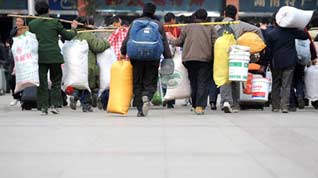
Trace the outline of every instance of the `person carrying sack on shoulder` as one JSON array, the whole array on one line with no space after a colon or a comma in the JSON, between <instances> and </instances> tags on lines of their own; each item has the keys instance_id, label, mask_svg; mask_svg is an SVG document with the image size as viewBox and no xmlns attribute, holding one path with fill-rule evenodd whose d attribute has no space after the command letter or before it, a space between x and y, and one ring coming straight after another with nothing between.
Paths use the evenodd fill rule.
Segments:
<instances>
[{"instance_id":1,"label":"person carrying sack on shoulder","mask_svg":"<svg viewBox=\"0 0 318 178\"><path fill-rule=\"evenodd\" d=\"M30 32L35 34L39 44L38 47L38 52L39 60L38 58L39 68L39 76L40 84L37 91L37 101L38 107L41 111L41 115L48 115L48 108L54 114L59 114L57 107L62 105L61 86L62 75L62 71L61 64L65 62L59 48L58 44L59 36L60 35L66 40L71 40L77 33L75 29L77 28L77 22L73 21L72 25L72 30L68 32L58 20L52 19L35 19L30 22L29 25ZM38 1L35 5L35 9L38 15L44 17L49 17L49 4L45 1ZM51 92L51 108L49 105L49 98L48 81L47 74L50 70L50 79L52 83Z\"/></svg>"},{"instance_id":2,"label":"person carrying sack on shoulder","mask_svg":"<svg viewBox=\"0 0 318 178\"><path fill-rule=\"evenodd\" d=\"M78 90L76 89L72 96L70 98L70 105L71 109L76 110L77 102L81 97L82 112L93 112L92 105L93 104L92 99L92 95L96 95L98 94L94 91L97 91L99 87L99 69L97 63L96 54L105 51L108 47L109 49L110 45L107 40L103 40L97 39L97 37L91 32L87 32L83 33L78 33L75 37L74 39L77 39L82 41L85 40L87 41L89 47L88 56L88 78L89 86L92 92L91 94L88 90ZM94 25L94 21L92 18L86 17L79 17L75 20L77 21L84 24L88 26L90 25ZM85 30L84 28L82 29L79 28L79 30Z\"/></svg>"},{"instance_id":3,"label":"person carrying sack on shoulder","mask_svg":"<svg viewBox=\"0 0 318 178\"><path fill-rule=\"evenodd\" d=\"M164 58L171 58L171 54L164 29L163 25L154 14L156 10L156 6L152 3L146 3L143 8L143 13L141 17L133 21L127 36L123 42L121 50L122 57L127 54L131 61L133 68L133 83L134 103L136 104L138 112L136 117L142 117L147 116L151 100L153 96L157 89L158 71L160 60L161 55L163 54Z\"/></svg>"}]
</instances>

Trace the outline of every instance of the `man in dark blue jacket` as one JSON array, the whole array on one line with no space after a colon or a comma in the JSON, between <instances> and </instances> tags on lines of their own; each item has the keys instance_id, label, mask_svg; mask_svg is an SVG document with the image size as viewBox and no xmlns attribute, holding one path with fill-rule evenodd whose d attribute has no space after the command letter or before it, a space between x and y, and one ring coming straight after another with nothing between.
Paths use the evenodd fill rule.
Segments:
<instances>
[{"instance_id":1,"label":"man in dark blue jacket","mask_svg":"<svg viewBox=\"0 0 318 178\"><path fill-rule=\"evenodd\" d=\"M283 28L276 26L266 34L266 46L267 44L265 67L270 63L271 68L272 72L273 81L272 88L272 112L278 112L281 108L283 113L288 113L289 102L290 90L294 72L294 69L297 62L297 54L295 46L295 39L299 39L303 40L308 39L308 35L304 31L296 29L288 28Z\"/></svg>"}]
</instances>

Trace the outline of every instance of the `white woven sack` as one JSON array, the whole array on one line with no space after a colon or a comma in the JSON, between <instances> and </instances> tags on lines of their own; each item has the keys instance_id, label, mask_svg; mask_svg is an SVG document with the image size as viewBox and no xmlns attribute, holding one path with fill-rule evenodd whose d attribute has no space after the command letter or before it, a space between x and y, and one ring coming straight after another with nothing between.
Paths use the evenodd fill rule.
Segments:
<instances>
[{"instance_id":1,"label":"white woven sack","mask_svg":"<svg viewBox=\"0 0 318 178\"><path fill-rule=\"evenodd\" d=\"M23 90L24 89L31 86L39 86L38 62L38 42L34 33L27 32L17 37L14 37L13 40L12 53L14 57L15 63L16 86L14 92L16 93Z\"/></svg>"},{"instance_id":2,"label":"white woven sack","mask_svg":"<svg viewBox=\"0 0 318 178\"><path fill-rule=\"evenodd\" d=\"M317 65L313 65L309 67L305 70L305 90L306 98L307 98L314 101L318 100L318 67Z\"/></svg>"},{"instance_id":3,"label":"white woven sack","mask_svg":"<svg viewBox=\"0 0 318 178\"><path fill-rule=\"evenodd\" d=\"M62 51L64 58L65 64L64 62L63 75L62 84L63 84L62 88L65 90L68 86L71 86L76 89L80 89L82 90L86 89L90 91L88 80L88 54L89 48L87 43L86 40L81 41L79 40L73 40L69 41L66 41L63 46Z\"/></svg>"},{"instance_id":4,"label":"white woven sack","mask_svg":"<svg viewBox=\"0 0 318 178\"><path fill-rule=\"evenodd\" d=\"M190 82L188 76L188 72L187 70L182 63L182 53L180 49L181 48L177 48L173 59L175 64L175 68L174 72L171 76L167 83L167 91L165 97L164 95L164 100L166 101L176 99L180 99L189 98L191 95L191 89Z\"/></svg>"},{"instance_id":5,"label":"white woven sack","mask_svg":"<svg viewBox=\"0 0 318 178\"><path fill-rule=\"evenodd\" d=\"M100 72L100 93L104 92L105 90L109 89L110 83L111 71L111 67L114 62L116 62L117 58L115 53L113 49L111 48L109 48L102 53L97 54L97 61L99 66Z\"/></svg>"},{"instance_id":6,"label":"white woven sack","mask_svg":"<svg viewBox=\"0 0 318 178\"><path fill-rule=\"evenodd\" d=\"M310 21L312 17L313 13L313 11L307 11L295 8L296 7L286 6L282 6L277 13L275 18L277 23L280 27L291 28L296 28L301 29L303 30Z\"/></svg>"}]
</instances>

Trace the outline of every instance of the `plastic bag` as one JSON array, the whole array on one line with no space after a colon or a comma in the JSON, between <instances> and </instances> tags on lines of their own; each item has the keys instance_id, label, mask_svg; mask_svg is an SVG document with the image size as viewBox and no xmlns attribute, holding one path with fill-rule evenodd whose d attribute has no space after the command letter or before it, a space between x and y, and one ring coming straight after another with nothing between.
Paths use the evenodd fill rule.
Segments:
<instances>
[{"instance_id":1,"label":"plastic bag","mask_svg":"<svg viewBox=\"0 0 318 178\"><path fill-rule=\"evenodd\" d=\"M16 85L14 93L15 92L16 93L23 90L24 89L31 86L39 86L38 59L38 42L34 33L27 32L17 37L14 37L13 40L14 42L12 48L12 52L14 57L15 65Z\"/></svg>"},{"instance_id":2,"label":"plastic bag","mask_svg":"<svg viewBox=\"0 0 318 178\"><path fill-rule=\"evenodd\" d=\"M167 91L165 96L164 97L164 101L172 100L177 99L182 99L190 97L191 93L190 80L189 82L188 74L187 70L182 63L182 53L180 49L181 48L177 48L173 60L174 60L175 68L174 73L170 75L165 76L165 80L164 78L163 81L167 86Z\"/></svg>"},{"instance_id":3,"label":"plastic bag","mask_svg":"<svg viewBox=\"0 0 318 178\"><path fill-rule=\"evenodd\" d=\"M305 70L305 90L306 98L307 98L314 101L318 100L318 87L317 83L318 79L318 67L317 65L313 65L309 67Z\"/></svg>"},{"instance_id":4,"label":"plastic bag","mask_svg":"<svg viewBox=\"0 0 318 178\"><path fill-rule=\"evenodd\" d=\"M295 45L297 53L298 59L298 63L305 66L306 65L310 64L311 60L310 62L311 57L310 46L310 41L309 39L305 40L303 40L295 39Z\"/></svg>"},{"instance_id":5,"label":"plastic bag","mask_svg":"<svg viewBox=\"0 0 318 178\"><path fill-rule=\"evenodd\" d=\"M312 17L313 13L313 11L307 11L298 9L294 7L288 6L282 6L277 13L275 18L277 23L280 27L289 28L297 28L303 30L307 25L310 21Z\"/></svg>"},{"instance_id":6,"label":"plastic bag","mask_svg":"<svg viewBox=\"0 0 318 178\"><path fill-rule=\"evenodd\" d=\"M111 70L111 77L110 84L109 99L107 108L107 112L114 113L123 114L127 114L130 106L131 101L133 94L133 69L131 64L130 61L120 60L121 61L117 61L112 65Z\"/></svg>"},{"instance_id":7,"label":"plastic bag","mask_svg":"<svg viewBox=\"0 0 318 178\"><path fill-rule=\"evenodd\" d=\"M100 91L98 92L102 93L106 90L109 89L111 74L111 68L112 64L116 62L117 60L116 54L112 48L109 48L102 53L97 54L97 61L99 66L100 72L100 76L99 74L100 80Z\"/></svg>"},{"instance_id":8,"label":"plastic bag","mask_svg":"<svg viewBox=\"0 0 318 178\"><path fill-rule=\"evenodd\" d=\"M88 53L89 49L88 44L85 39L84 41L77 40L72 40L70 41L66 41L64 44L62 49L65 63L64 64L63 72L62 85L64 91L67 87L71 86L76 89L80 89L82 90L86 89L90 91L88 80Z\"/></svg>"},{"instance_id":9,"label":"plastic bag","mask_svg":"<svg viewBox=\"0 0 318 178\"><path fill-rule=\"evenodd\" d=\"M250 53L254 54L255 53L261 52L266 46L266 44L264 42L256 33L252 32L246 32L237 39L237 43L240 45L249 47L250 49Z\"/></svg>"},{"instance_id":10,"label":"plastic bag","mask_svg":"<svg viewBox=\"0 0 318 178\"><path fill-rule=\"evenodd\" d=\"M217 86L219 87L225 84L229 83L229 50L231 46L236 44L236 42L233 34L224 33L223 35L216 40L214 47L214 64L213 68L214 68L213 72L214 76L214 80Z\"/></svg>"}]
</instances>

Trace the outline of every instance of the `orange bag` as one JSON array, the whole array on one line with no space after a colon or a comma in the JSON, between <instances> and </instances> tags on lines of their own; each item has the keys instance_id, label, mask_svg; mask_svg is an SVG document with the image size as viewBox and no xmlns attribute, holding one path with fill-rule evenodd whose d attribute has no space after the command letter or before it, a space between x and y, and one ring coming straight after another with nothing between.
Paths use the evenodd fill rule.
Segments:
<instances>
[{"instance_id":1,"label":"orange bag","mask_svg":"<svg viewBox=\"0 0 318 178\"><path fill-rule=\"evenodd\" d=\"M256 71L260 70L261 66L258 64L254 63L250 63L248 67L248 70L251 71Z\"/></svg>"},{"instance_id":2,"label":"orange bag","mask_svg":"<svg viewBox=\"0 0 318 178\"><path fill-rule=\"evenodd\" d=\"M110 88L108 105L107 108L107 112L114 113L123 114L127 114L130 106L131 101L133 94L133 70L130 61L124 60L123 60L118 61L112 64L111 71Z\"/></svg>"},{"instance_id":3,"label":"orange bag","mask_svg":"<svg viewBox=\"0 0 318 178\"><path fill-rule=\"evenodd\" d=\"M244 94L248 94L248 95L252 94L252 85L253 75L254 74L248 73L248 78L246 82L245 81L245 86L243 92Z\"/></svg>"},{"instance_id":4,"label":"orange bag","mask_svg":"<svg viewBox=\"0 0 318 178\"><path fill-rule=\"evenodd\" d=\"M266 46L266 44L264 42L256 33L252 32L246 32L237 39L237 42L239 45L246 46L250 47L250 50L251 54L257 53L262 51Z\"/></svg>"}]
</instances>

